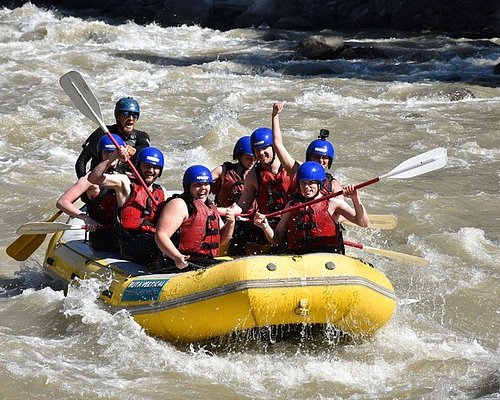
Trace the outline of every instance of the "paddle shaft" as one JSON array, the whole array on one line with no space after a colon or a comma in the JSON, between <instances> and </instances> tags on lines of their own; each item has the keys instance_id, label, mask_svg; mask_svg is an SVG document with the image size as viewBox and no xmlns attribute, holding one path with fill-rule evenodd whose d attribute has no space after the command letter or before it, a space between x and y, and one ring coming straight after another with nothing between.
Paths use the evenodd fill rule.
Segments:
<instances>
[{"instance_id":1,"label":"paddle shaft","mask_svg":"<svg viewBox=\"0 0 500 400\"><path fill-rule=\"evenodd\" d=\"M72 230L90 230L88 225L74 225L66 223L58 222L49 222L33 222L27 223L19 227L20 228L16 231L20 234L32 235L33 234L48 234L57 232L61 231ZM98 225L95 229L109 229L113 228L113 225Z\"/></svg>"},{"instance_id":2,"label":"paddle shaft","mask_svg":"<svg viewBox=\"0 0 500 400\"><path fill-rule=\"evenodd\" d=\"M318 203L319 202L338 196L343 194L343 191L337 191L309 201L308 202L300 203L294 206L289 207L269 214L265 214L266 218L270 218L278 216L295 210L301 208ZM353 187L357 190L380 181L380 177L376 177L356 185Z\"/></svg>"},{"instance_id":3,"label":"paddle shaft","mask_svg":"<svg viewBox=\"0 0 500 400\"><path fill-rule=\"evenodd\" d=\"M370 247L362 244L344 240L342 241L345 245L376 254L384 257L393 259L416 265L423 266L428 266L429 262L423 258L416 256L410 255L403 253L394 251Z\"/></svg>"}]
</instances>

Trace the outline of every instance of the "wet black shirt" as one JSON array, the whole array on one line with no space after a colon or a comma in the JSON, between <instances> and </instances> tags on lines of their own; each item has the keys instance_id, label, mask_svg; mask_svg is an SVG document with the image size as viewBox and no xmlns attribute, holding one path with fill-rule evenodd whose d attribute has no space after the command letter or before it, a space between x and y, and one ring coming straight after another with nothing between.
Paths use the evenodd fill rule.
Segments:
<instances>
[{"instance_id":1,"label":"wet black shirt","mask_svg":"<svg viewBox=\"0 0 500 400\"><path fill-rule=\"evenodd\" d=\"M94 168L99 163L98 144L101 137L105 134L100 127L90 135L82 146L83 148L75 164L75 168L78 179L87 173L87 165L89 160L91 161L90 170ZM133 147L137 150L137 154L142 148L150 146L150 137L146 132L138 130L134 130L128 139L125 138L123 134L119 132L118 125L116 124L107 127L112 134L118 134L125 142ZM132 157L131 160L134 161L135 157Z\"/></svg>"}]
</instances>

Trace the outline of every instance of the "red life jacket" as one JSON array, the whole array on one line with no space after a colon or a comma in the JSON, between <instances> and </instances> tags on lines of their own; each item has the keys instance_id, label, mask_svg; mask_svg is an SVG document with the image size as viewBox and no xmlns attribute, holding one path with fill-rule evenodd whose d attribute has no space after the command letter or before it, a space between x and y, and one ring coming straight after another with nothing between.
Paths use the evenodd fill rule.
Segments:
<instances>
[{"instance_id":1,"label":"red life jacket","mask_svg":"<svg viewBox=\"0 0 500 400\"><path fill-rule=\"evenodd\" d=\"M213 183L212 191L216 193L215 204L220 207L228 207L239 200L244 187L244 180L236 171L237 163L225 162L222 166L223 171L220 177Z\"/></svg>"},{"instance_id":2,"label":"red life jacket","mask_svg":"<svg viewBox=\"0 0 500 400\"><path fill-rule=\"evenodd\" d=\"M115 191L110 189L101 188L99 193L95 198L90 198L86 195L82 195L82 200L86 203L88 215L94 220L103 226L113 227L114 221L114 215L117 204L116 195Z\"/></svg>"},{"instance_id":3,"label":"red life jacket","mask_svg":"<svg viewBox=\"0 0 500 400\"><path fill-rule=\"evenodd\" d=\"M331 252L343 252L343 244L341 231L337 223L333 219L328 210L328 201L326 200L290 212L290 218L287 230L288 249L295 254L302 254L308 252L318 252L322 251ZM290 202L290 206L302 203L301 198Z\"/></svg>"},{"instance_id":4,"label":"red life jacket","mask_svg":"<svg viewBox=\"0 0 500 400\"><path fill-rule=\"evenodd\" d=\"M220 235L219 214L214 204L207 205L201 200L194 200L193 203L194 210L182 224L179 229L179 251L184 254L197 256L210 257L218 256L220 244Z\"/></svg>"},{"instance_id":5,"label":"red life jacket","mask_svg":"<svg viewBox=\"0 0 500 400\"><path fill-rule=\"evenodd\" d=\"M136 182L132 182L131 187L131 193L129 198L121 208L120 218L122 227L127 231L150 232L154 233L156 231L156 227L162 207L165 203L165 195L163 190L160 185L154 184L152 194L157 201L158 205L154 205L143 187Z\"/></svg>"},{"instance_id":6,"label":"red life jacket","mask_svg":"<svg viewBox=\"0 0 500 400\"><path fill-rule=\"evenodd\" d=\"M291 198L291 194L296 191L291 183L290 177L283 167L280 166L278 173L276 174L269 170L264 170L261 164L257 164L255 168L259 188L257 193L256 200L259 212L265 214L277 211L282 210Z\"/></svg>"}]
</instances>

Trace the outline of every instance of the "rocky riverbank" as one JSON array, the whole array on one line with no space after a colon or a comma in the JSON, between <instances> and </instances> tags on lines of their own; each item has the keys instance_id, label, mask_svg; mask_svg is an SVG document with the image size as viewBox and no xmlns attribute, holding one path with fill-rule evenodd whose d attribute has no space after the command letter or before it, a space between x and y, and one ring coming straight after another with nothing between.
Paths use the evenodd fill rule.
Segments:
<instances>
[{"instance_id":1,"label":"rocky riverbank","mask_svg":"<svg viewBox=\"0 0 500 400\"><path fill-rule=\"evenodd\" d=\"M318 31L323 29L338 30L353 30L386 29L405 31L420 30L444 31L449 34L466 35L470 37L500 37L500 7L497 0L443 0L439 1L423 0L419 1L407 0L182 0L105 0L31 0L37 6L78 9L95 15L134 20L138 23L154 22L166 26L195 23L203 26L222 30L236 28L267 26L272 28L311 31ZM12 0L2 3L15 8L26 1Z\"/></svg>"}]
</instances>

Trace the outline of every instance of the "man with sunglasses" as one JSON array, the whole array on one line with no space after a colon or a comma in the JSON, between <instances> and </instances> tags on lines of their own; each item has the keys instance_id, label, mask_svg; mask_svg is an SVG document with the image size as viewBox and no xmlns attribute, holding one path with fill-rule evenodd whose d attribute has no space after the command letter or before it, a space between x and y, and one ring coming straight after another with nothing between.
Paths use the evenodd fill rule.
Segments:
<instances>
[{"instance_id":1,"label":"man with sunglasses","mask_svg":"<svg viewBox=\"0 0 500 400\"><path fill-rule=\"evenodd\" d=\"M140 110L139 103L131 97L126 97L118 100L115 106L114 114L117 123L107 127L110 132L121 137L125 143L134 148L138 152L145 147L149 147L150 143L150 137L146 132L134 129L140 116ZM90 135L82 146L83 148L75 164L75 168L78 179L87 173L87 164L91 160L90 171L99 163L98 144L101 137L105 134L100 127ZM120 164L121 172L127 171L127 164ZM134 155L131 161L135 161Z\"/></svg>"}]
</instances>

